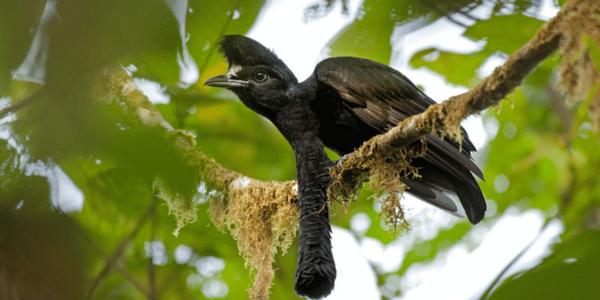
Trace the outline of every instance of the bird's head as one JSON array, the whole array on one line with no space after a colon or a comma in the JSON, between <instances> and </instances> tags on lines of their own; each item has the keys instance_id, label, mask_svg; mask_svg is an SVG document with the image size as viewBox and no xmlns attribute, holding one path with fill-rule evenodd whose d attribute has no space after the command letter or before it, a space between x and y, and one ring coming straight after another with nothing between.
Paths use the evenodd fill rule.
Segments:
<instances>
[{"instance_id":1,"label":"bird's head","mask_svg":"<svg viewBox=\"0 0 600 300\"><path fill-rule=\"evenodd\" d=\"M254 40L240 35L228 35L223 37L220 43L220 50L227 60L228 64L228 73L208 79L204 85L226 88L234 92L246 106L267 117L271 116L291 100L286 95L287 91L297 83L297 79L291 71L273 52Z\"/></svg>"}]
</instances>

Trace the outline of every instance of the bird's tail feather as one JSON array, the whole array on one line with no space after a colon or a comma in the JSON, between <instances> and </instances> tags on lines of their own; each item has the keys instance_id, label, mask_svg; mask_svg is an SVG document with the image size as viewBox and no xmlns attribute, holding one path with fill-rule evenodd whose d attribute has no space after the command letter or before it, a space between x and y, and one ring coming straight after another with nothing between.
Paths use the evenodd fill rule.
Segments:
<instances>
[{"instance_id":1,"label":"bird's tail feather","mask_svg":"<svg viewBox=\"0 0 600 300\"><path fill-rule=\"evenodd\" d=\"M461 203L469 220L472 224L476 224L482 220L485 214L486 208L486 203L483 195L474 178L471 175L471 182L466 183L458 180L454 178L452 178L451 182L454 188L454 191L460 200Z\"/></svg>"},{"instance_id":2,"label":"bird's tail feather","mask_svg":"<svg viewBox=\"0 0 600 300\"><path fill-rule=\"evenodd\" d=\"M437 164L423 160L417 160L416 164L419 168L421 179L417 180L408 181L409 192L418 196L423 200L452 213L461 213L459 208L451 205L444 197L441 197L437 191L446 192L454 194L458 197L465 214L471 223L476 224L484 217L486 209L486 205L484 197L473 175L470 170L448 159L449 167L441 167ZM454 176L454 173L460 173L462 176ZM452 173L446 171L452 168Z\"/></svg>"},{"instance_id":3,"label":"bird's tail feather","mask_svg":"<svg viewBox=\"0 0 600 300\"><path fill-rule=\"evenodd\" d=\"M299 248L298 263L295 288L297 293L312 298L321 298L329 294L333 288L336 275L336 270L331 247L331 230L326 200L326 196L323 190L316 188L306 193L301 191L300 202Z\"/></svg>"},{"instance_id":4,"label":"bird's tail feather","mask_svg":"<svg viewBox=\"0 0 600 300\"><path fill-rule=\"evenodd\" d=\"M457 206L451 198L443 193L440 189L435 188L435 186L429 185L426 183L415 179L405 178L404 177L403 181L408 187L408 192L418 197L422 200L430 204L454 214L458 213L459 210Z\"/></svg>"}]
</instances>

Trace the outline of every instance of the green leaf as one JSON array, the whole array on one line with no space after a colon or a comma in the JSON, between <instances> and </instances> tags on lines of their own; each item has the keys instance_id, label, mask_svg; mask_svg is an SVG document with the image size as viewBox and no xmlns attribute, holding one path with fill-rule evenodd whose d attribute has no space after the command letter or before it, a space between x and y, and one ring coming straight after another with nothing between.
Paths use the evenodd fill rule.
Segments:
<instances>
[{"instance_id":1,"label":"green leaf","mask_svg":"<svg viewBox=\"0 0 600 300\"><path fill-rule=\"evenodd\" d=\"M525 297L532 300L539 299L592 299L600 293L600 287L597 283L598 270L600 266L600 260L597 255L600 250L600 232L588 230L557 245L553 254L538 265L527 271L518 273L507 278L491 295L490 299L519 299Z\"/></svg>"},{"instance_id":2,"label":"green leaf","mask_svg":"<svg viewBox=\"0 0 600 300\"><path fill-rule=\"evenodd\" d=\"M0 2L0 97L8 94L12 73L19 65L23 61L32 42L35 31L44 6L45 1L37 0L4 0Z\"/></svg>"},{"instance_id":3,"label":"green leaf","mask_svg":"<svg viewBox=\"0 0 600 300\"><path fill-rule=\"evenodd\" d=\"M559 201L560 194L567 182L563 178L567 160L567 152L563 147L558 138L560 130L549 131L549 121L558 122L546 116L550 114L555 117L547 103L537 103L530 101L524 97L522 92L518 91L511 96L509 101L501 104L501 113L497 115L499 126L498 133L489 146L484 172L487 180L480 184L487 198L496 200L500 213L509 206L516 204L528 207L535 207L549 212Z\"/></svg>"},{"instance_id":4,"label":"green leaf","mask_svg":"<svg viewBox=\"0 0 600 300\"><path fill-rule=\"evenodd\" d=\"M391 49L390 38L395 22L392 16L395 5L394 1L366 0L357 19L341 31L328 46L329 50L329 56L356 56L370 59L384 63L388 63L391 56Z\"/></svg>"},{"instance_id":5,"label":"green leaf","mask_svg":"<svg viewBox=\"0 0 600 300\"><path fill-rule=\"evenodd\" d=\"M293 153L290 146L272 124L246 107L240 101L221 101L212 105L200 107L195 114L188 117L185 124L185 128L192 130L196 133L199 147L209 155L226 166L253 177L270 180L276 179L281 180L293 179L295 175L295 162Z\"/></svg>"},{"instance_id":6,"label":"green leaf","mask_svg":"<svg viewBox=\"0 0 600 300\"><path fill-rule=\"evenodd\" d=\"M264 0L254 1L242 1L238 0L224 1L196 0L190 0L186 26L188 30L190 39L188 45L191 54L196 61L200 70L201 82L205 79L207 70L217 61L222 59L216 53L217 44L221 36L227 34L242 34L248 31L259 13L265 2Z\"/></svg>"},{"instance_id":7,"label":"green leaf","mask_svg":"<svg viewBox=\"0 0 600 300\"><path fill-rule=\"evenodd\" d=\"M478 21L473 25L466 29L463 35L475 40L486 40L485 50L489 52L499 51L510 54L520 48L540 29L544 22L535 18L520 14L515 14L511 15L504 15L494 16L487 20Z\"/></svg>"},{"instance_id":8,"label":"green leaf","mask_svg":"<svg viewBox=\"0 0 600 300\"><path fill-rule=\"evenodd\" d=\"M467 54L463 54L437 50L434 48L429 48L418 52L410 59L410 65L416 68L425 67L439 74L443 74L447 81L454 84L466 86L473 86L479 79L476 73L480 66L484 63L488 56L486 52L478 52Z\"/></svg>"},{"instance_id":9,"label":"green leaf","mask_svg":"<svg viewBox=\"0 0 600 300\"><path fill-rule=\"evenodd\" d=\"M596 70L600 70L600 45L595 41L589 37L585 37L585 42L588 48L588 52L592 61L595 65ZM600 19L598 22L600 23Z\"/></svg>"},{"instance_id":10,"label":"green leaf","mask_svg":"<svg viewBox=\"0 0 600 300\"><path fill-rule=\"evenodd\" d=\"M474 86L479 80L477 72L490 56L500 53L510 54L522 47L524 43L528 41L542 25L543 21L520 14L512 14L510 15L496 15L486 20L479 20L465 30L463 34L466 37L473 40L481 40L486 42L485 46L480 50L470 53L458 53L432 48L422 50L413 55L410 61L411 65L416 68L425 67L445 77L448 82L455 84L466 86ZM506 30L506 28L519 28L519 30Z\"/></svg>"}]
</instances>

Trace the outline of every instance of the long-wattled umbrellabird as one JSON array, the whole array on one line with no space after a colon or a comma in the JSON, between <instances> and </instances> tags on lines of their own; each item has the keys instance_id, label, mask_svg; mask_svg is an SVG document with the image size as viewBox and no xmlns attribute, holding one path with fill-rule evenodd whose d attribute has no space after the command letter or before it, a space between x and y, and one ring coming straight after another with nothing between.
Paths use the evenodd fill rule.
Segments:
<instances>
[{"instance_id":1,"label":"long-wattled umbrellabird","mask_svg":"<svg viewBox=\"0 0 600 300\"><path fill-rule=\"evenodd\" d=\"M422 112L435 102L421 91L401 73L381 63L354 57L337 57L325 59L318 64L310 77L300 84L288 67L271 51L252 39L238 35L227 35L221 40L220 49L228 62L229 70L227 74L207 79L206 85L227 88L235 93L246 106L270 120L277 127L293 148L296 159L300 210L299 231L299 249L295 288L298 294L318 298L328 295L333 288L336 275L336 270L331 249L330 225L326 199L326 190L330 180L329 169L332 165L324 150L325 145L341 155L347 154L375 135L383 133L407 117ZM413 160L413 165L419 169L420 178L405 178L404 182L408 187L408 192L429 203L452 213L458 213L458 208L447 194L456 194L470 222L477 223L483 218L487 206L473 174L482 178L482 173L472 160L470 154L475 148L464 131L461 149L456 143L431 134L424 137L427 149L423 156Z\"/></svg>"}]
</instances>

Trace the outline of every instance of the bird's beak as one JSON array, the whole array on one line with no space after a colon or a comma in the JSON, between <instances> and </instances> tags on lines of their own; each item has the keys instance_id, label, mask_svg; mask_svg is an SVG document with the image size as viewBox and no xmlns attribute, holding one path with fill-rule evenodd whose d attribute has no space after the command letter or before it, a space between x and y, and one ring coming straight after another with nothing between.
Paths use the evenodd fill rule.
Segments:
<instances>
[{"instance_id":1,"label":"bird's beak","mask_svg":"<svg viewBox=\"0 0 600 300\"><path fill-rule=\"evenodd\" d=\"M220 75L211 78L207 80L204 84L207 86L220 87L229 88L240 87L244 87L247 85L247 81L242 80L233 78L227 75Z\"/></svg>"}]
</instances>

